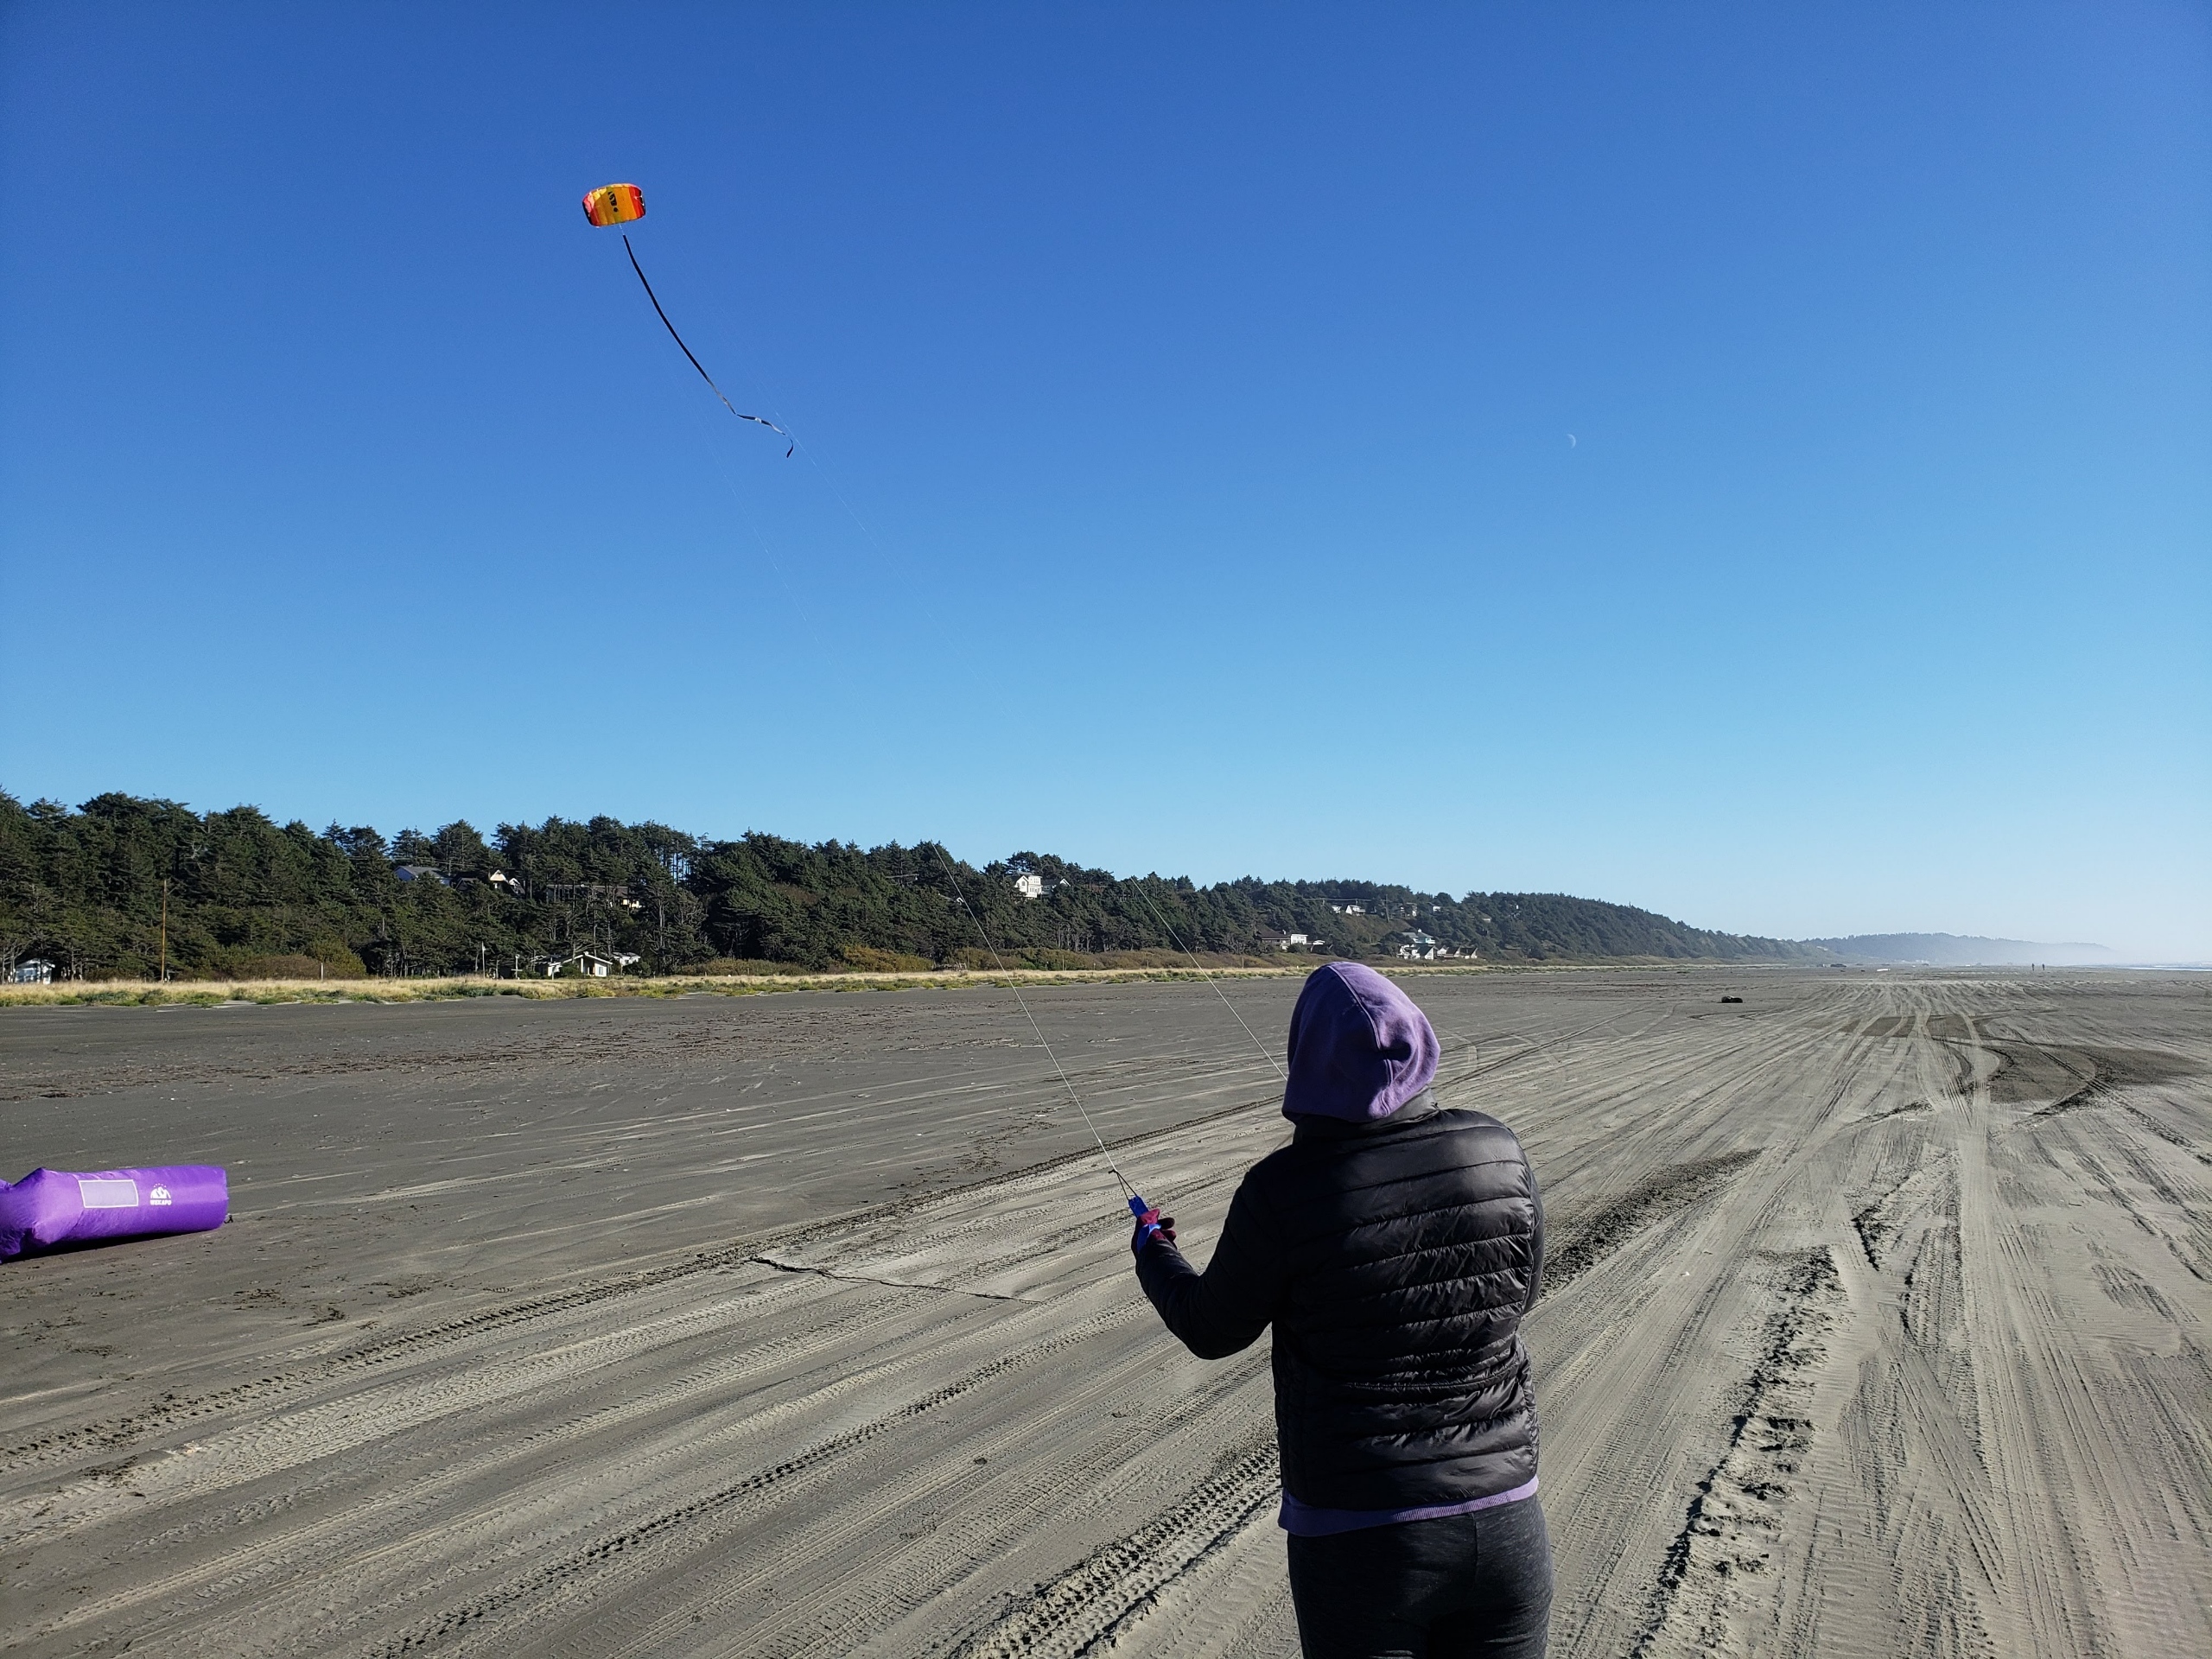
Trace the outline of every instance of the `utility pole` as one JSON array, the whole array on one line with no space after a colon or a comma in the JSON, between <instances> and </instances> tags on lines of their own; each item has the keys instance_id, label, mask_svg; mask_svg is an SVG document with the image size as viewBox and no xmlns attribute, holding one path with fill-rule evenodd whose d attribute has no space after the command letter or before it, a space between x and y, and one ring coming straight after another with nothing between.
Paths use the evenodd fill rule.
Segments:
<instances>
[{"instance_id":1,"label":"utility pole","mask_svg":"<svg viewBox=\"0 0 2212 1659\"><path fill-rule=\"evenodd\" d=\"M162 884L162 901L160 934L160 982L165 983L168 978L166 957L166 920L170 884L169 878L164 878Z\"/></svg>"}]
</instances>

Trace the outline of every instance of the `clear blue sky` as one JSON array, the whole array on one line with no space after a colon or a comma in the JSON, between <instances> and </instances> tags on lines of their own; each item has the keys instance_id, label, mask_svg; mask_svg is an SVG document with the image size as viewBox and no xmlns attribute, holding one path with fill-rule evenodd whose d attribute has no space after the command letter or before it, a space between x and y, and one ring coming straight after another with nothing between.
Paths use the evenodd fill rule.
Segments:
<instances>
[{"instance_id":1,"label":"clear blue sky","mask_svg":"<svg viewBox=\"0 0 2212 1659\"><path fill-rule=\"evenodd\" d=\"M1035 847L1125 872L1369 877L1438 888L1555 889L1644 905L1704 925L1795 936L1918 928L2107 943L2147 957L2212 957L2212 18L2198 4L959 8L16 4L0 10L0 143L11 193L1 259L0 639L10 672L0 785L74 803L108 789L382 828L595 814L868 842L938 836L976 860ZM610 232L587 226L577 198L613 179L645 189L638 249L676 321L734 397L798 432L799 457L724 414L661 331Z\"/></svg>"}]
</instances>

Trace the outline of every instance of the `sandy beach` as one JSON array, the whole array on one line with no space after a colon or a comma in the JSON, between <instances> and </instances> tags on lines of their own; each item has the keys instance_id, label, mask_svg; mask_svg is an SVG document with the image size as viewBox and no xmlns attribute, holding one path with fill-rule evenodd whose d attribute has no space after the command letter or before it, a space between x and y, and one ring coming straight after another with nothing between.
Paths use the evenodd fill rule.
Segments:
<instances>
[{"instance_id":1,"label":"sandy beach","mask_svg":"<svg viewBox=\"0 0 2212 1659\"><path fill-rule=\"evenodd\" d=\"M219 1232L45 1257L0 1267L0 1648L25 1654L1291 1655L1266 1348L1202 1364L1166 1338L1134 1285L1120 1195L1007 991L964 992L199 1008L0 1010L0 1158L6 1173L192 1160L230 1167L234 1220ZM2212 988L2202 976L1695 970L1408 978L1446 1042L1440 1093L1515 1125L1547 1187L1552 1271L1529 1331L1544 1425L1542 1495L1559 1555L1554 1654L2178 1654L2212 1651ZM1202 1262L1242 1169L1285 1138L1270 1067L1221 1003L1276 1041L1295 980L1040 987L1028 999L1124 1169L1172 1211Z\"/></svg>"}]
</instances>

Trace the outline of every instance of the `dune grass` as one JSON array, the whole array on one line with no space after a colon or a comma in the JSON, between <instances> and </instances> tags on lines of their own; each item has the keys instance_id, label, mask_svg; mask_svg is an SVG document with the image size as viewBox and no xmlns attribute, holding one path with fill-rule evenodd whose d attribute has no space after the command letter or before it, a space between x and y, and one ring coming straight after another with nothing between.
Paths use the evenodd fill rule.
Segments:
<instances>
[{"instance_id":1,"label":"dune grass","mask_svg":"<svg viewBox=\"0 0 2212 1659\"><path fill-rule=\"evenodd\" d=\"M64 982L44 985L0 985L0 1008L58 1006L211 1007L230 1004L393 1003L497 996L537 1000L694 995L739 996L787 991L946 989L1018 983L1104 983L1200 979L1198 969L1185 968L861 972L514 980L479 977L331 980ZM1207 969L1220 977L1280 977L1304 971L1299 968L1222 968Z\"/></svg>"},{"instance_id":2,"label":"dune grass","mask_svg":"<svg viewBox=\"0 0 2212 1659\"><path fill-rule=\"evenodd\" d=\"M0 985L0 1008L58 1006L214 1007L231 1005L396 1003L496 996L537 1000L705 995L739 996L792 991L896 991L994 986L1196 981L1204 977L1250 979L1301 977L1319 964L1310 957L1280 965L1206 964L1205 969L1165 963L1076 969L966 969L953 970L738 973L661 976L620 976L605 978L503 979L474 976L394 978L63 982L48 984ZM1497 964L1408 964L1376 965L1393 976L1491 972Z\"/></svg>"}]
</instances>

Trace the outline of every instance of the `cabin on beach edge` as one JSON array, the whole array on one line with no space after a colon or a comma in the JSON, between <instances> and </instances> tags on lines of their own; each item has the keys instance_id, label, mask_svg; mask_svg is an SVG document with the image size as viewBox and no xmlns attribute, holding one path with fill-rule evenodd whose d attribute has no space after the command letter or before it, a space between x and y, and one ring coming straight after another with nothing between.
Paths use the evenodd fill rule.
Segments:
<instances>
[{"instance_id":1,"label":"cabin on beach edge","mask_svg":"<svg viewBox=\"0 0 2212 1659\"><path fill-rule=\"evenodd\" d=\"M543 964L544 974L548 978L568 976L606 978L612 974L626 971L642 959L638 954L618 952L609 956L585 950L568 957L548 958Z\"/></svg>"}]
</instances>

